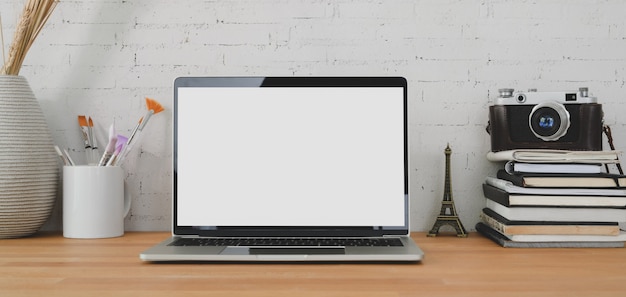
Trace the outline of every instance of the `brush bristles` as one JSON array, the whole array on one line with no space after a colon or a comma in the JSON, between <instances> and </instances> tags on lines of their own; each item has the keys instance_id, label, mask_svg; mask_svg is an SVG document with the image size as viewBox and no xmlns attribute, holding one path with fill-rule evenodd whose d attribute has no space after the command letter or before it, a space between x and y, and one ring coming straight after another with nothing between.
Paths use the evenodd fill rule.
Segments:
<instances>
[{"instance_id":1,"label":"brush bristles","mask_svg":"<svg viewBox=\"0 0 626 297\"><path fill-rule=\"evenodd\" d=\"M150 98L146 98L146 102L147 110L151 110L156 114L163 111L164 109L160 103L159 103L155 100Z\"/></svg>"},{"instance_id":2,"label":"brush bristles","mask_svg":"<svg viewBox=\"0 0 626 297\"><path fill-rule=\"evenodd\" d=\"M81 127L85 127L88 126L87 120L86 116L80 115L79 114L78 119L79 124Z\"/></svg>"}]
</instances>

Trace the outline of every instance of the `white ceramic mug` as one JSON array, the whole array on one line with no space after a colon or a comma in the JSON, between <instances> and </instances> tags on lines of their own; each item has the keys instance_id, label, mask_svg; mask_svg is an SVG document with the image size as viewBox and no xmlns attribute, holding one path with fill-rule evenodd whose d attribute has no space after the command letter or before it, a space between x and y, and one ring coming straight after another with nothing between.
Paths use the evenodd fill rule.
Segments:
<instances>
[{"instance_id":1,"label":"white ceramic mug","mask_svg":"<svg viewBox=\"0 0 626 297\"><path fill-rule=\"evenodd\" d=\"M63 236L69 238L103 238L118 237L124 235L124 217L129 213L131 198L124 184L124 170L118 166L64 166L63 171Z\"/></svg>"}]
</instances>

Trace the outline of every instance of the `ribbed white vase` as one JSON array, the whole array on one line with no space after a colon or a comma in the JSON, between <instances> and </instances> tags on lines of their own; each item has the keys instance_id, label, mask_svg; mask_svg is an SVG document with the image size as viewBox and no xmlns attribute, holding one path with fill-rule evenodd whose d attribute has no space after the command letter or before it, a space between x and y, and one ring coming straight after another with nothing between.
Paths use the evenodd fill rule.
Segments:
<instances>
[{"instance_id":1,"label":"ribbed white vase","mask_svg":"<svg viewBox=\"0 0 626 297\"><path fill-rule=\"evenodd\" d=\"M0 75L0 238L13 238L27 236L32 234L39 230L49 217L56 198L59 175L57 159L51 134L41 108L32 91L27 80L23 76L7 75Z\"/></svg>"}]
</instances>

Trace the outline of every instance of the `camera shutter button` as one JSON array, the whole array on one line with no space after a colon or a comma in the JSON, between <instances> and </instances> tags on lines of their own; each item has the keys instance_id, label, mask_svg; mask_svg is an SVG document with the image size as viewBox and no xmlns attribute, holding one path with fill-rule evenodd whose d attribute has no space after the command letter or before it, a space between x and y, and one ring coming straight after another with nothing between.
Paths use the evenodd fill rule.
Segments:
<instances>
[{"instance_id":1,"label":"camera shutter button","mask_svg":"<svg viewBox=\"0 0 626 297\"><path fill-rule=\"evenodd\" d=\"M583 87L579 88L579 91L581 95L581 97L588 97L588 88L586 87Z\"/></svg>"}]
</instances>

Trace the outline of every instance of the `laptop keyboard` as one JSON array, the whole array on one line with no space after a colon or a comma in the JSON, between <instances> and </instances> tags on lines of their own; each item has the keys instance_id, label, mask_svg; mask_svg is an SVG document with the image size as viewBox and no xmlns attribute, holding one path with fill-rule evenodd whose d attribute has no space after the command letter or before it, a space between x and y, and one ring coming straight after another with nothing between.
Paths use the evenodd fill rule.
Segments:
<instances>
[{"instance_id":1,"label":"laptop keyboard","mask_svg":"<svg viewBox=\"0 0 626 297\"><path fill-rule=\"evenodd\" d=\"M168 245L173 246L358 246L404 246L399 238L179 238Z\"/></svg>"}]
</instances>

